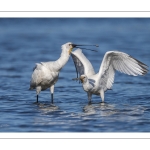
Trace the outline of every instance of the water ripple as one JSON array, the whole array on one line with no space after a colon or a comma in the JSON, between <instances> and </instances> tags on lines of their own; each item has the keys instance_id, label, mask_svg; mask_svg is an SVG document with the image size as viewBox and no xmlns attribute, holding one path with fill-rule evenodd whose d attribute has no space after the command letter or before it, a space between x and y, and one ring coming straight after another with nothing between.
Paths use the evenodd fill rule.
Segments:
<instances>
[{"instance_id":1,"label":"water ripple","mask_svg":"<svg viewBox=\"0 0 150 150\"><path fill-rule=\"evenodd\" d=\"M0 79L1 83L0 90L0 111L1 115L0 122L0 132L150 132L150 95L149 91L150 79L150 73L144 76L136 77L129 76L116 72L114 85L112 90L107 91L105 95L105 102L103 105L99 96L92 95L92 102L89 106L87 95L83 90L82 85L77 82L72 81L72 78L77 77L72 59L70 59L60 73L59 79L55 86L54 99L54 105L51 104L50 95L50 90L42 91L39 96L39 104L35 104L36 98L36 92L28 90L33 67L38 62L42 62L59 59L61 49L61 45L69 41L81 44L91 44L95 43L100 45L97 53L88 51L84 51L85 54L92 63L95 70L97 72L105 52L109 50L119 50L125 52L150 66L150 45L149 41L150 33L150 19L146 18L140 19L128 18L60 18L33 18L35 19L21 18L16 19L14 18L0 18L0 59L1 63L0 70Z\"/></svg>"}]
</instances>

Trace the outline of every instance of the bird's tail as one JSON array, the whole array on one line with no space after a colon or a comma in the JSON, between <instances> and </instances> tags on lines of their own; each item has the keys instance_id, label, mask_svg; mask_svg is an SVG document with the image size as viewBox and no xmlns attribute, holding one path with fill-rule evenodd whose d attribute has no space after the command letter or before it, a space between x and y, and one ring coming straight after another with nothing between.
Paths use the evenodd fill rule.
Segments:
<instances>
[{"instance_id":1,"label":"bird's tail","mask_svg":"<svg viewBox=\"0 0 150 150\"><path fill-rule=\"evenodd\" d=\"M33 90L33 88L31 87L27 90Z\"/></svg>"}]
</instances>

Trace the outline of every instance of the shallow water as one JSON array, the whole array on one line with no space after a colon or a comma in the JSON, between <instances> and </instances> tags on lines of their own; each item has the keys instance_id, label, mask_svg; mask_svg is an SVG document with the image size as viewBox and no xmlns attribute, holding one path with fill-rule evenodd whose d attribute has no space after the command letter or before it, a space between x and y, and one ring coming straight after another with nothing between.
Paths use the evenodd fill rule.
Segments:
<instances>
[{"instance_id":1,"label":"shallow water","mask_svg":"<svg viewBox=\"0 0 150 150\"><path fill-rule=\"evenodd\" d=\"M33 67L38 62L43 62L57 59L60 55L61 51L60 47L63 44L70 41L79 44L99 44L98 52L84 51L85 54L92 63L96 72L99 70L99 66L106 51L113 50L117 50L125 52L145 63L150 67L150 19L131 19L99 18L95 19L73 18L57 18L29 19L1 18L0 21L0 79L1 83L0 90L0 111L1 115L0 120L0 132L149 132L150 130L150 92L149 94L150 76L149 72L146 76L132 77L120 73L116 73L113 89L105 93L105 104L101 104L101 100L99 96L92 95L92 104L88 105L87 94L82 90L82 85L77 82L72 80L72 78L76 77L76 74L73 62L71 58L61 72L59 80L56 85L54 96L54 105L50 104L50 94L49 89L40 93L39 98L39 104L34 103L36 99L35 91L29 91L29 85Z\"/></svg>"}]
</instances>

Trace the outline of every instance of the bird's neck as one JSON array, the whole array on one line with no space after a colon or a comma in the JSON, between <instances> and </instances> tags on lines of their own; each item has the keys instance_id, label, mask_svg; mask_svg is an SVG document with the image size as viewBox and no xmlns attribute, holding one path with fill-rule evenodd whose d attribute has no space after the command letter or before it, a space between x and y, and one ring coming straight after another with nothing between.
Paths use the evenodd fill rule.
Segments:
<instances>
[{"instance_id":1,"label":"bird's neck","mask_svg":"<svg viewBox=\"0 0 150 150\"><path fill-rule=\"evenodd\" d=\"M55 66L59 72L62 68L68 61L69 60L69 56L70 56L69 53L62 51L61 55L60 55L60 58L58 60L55 61L55 65L57 65ZM57 66L57 67L56 66Z\"/></svg>"},{"instance_id":2,"label":"bird's neck","mask_svg":"<svg viewBox=\"0 0 150 150\"><path fill-rule=\"evenodd\" d=\"M88 92L91 88L91 86L89 82L89 80L85 81L87 82L82 83L84 91Z\"/></svg>"}]
</instances>

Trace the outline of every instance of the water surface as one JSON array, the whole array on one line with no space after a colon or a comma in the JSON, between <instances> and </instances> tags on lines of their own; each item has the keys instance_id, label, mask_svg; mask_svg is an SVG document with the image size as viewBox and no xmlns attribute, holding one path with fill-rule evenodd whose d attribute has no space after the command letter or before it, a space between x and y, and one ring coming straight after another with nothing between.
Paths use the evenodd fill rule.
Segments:
<instances>
[{"instance_id":1,"label":"water surface","mask_svg":"<svg viewBox=\"0 0 150 150\"><path fill-rule=\"evenodd\" d=\"M40 93L39 98L39 104L35 104L36 98L35 91L29 91L29 85L33 67L34 67L36 62L42 62L59 59L61 51L61 45L70 41L77 44L99 44L98 52L84 51L84 53L92 63L97 73L99 69L100 64L105 53L110 50L117 50L125 52L139 60L150 66L150 19L146 18L139 19L129 18L131 19L111 18L71 18L38 18L34 19L30 18L24 19L16 18L1 18L0 21L0 79L1 83L0 90L0 111L1 115L0 120L0 132L150 132L150 94L149 90L150 84L150 75L149 73L145 76L134 77L125 75L120 73L116 73L113 89L105 93L105 104L102 106L100 97L93 95L92 100L92 104L88 105L87 95L83 90L81 84L72 80L72 78L76 77L75 67L71 58L61 72L59 80L55 86L54 101L54 105L50 105L50 94L49 89Z\"/></svg>"}]
</instances>

